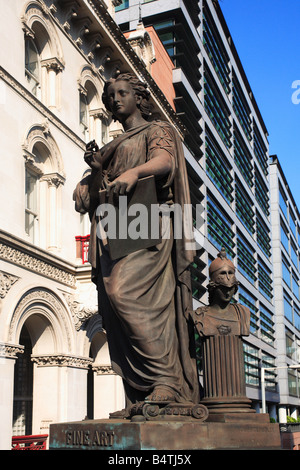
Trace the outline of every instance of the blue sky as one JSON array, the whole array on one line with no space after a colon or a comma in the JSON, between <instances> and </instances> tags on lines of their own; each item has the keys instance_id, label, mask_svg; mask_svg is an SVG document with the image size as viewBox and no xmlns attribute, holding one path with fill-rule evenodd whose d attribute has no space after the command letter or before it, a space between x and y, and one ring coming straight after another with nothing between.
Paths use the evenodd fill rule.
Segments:
<instances>
[{"instance_id":1,"label":"blue sky","mask_svg":"<svg viewBox=\"0 0 300 470\"><path fill-rule=\"evenodd\" d=\"M222 10L254 95L269 133L269 145L270 155L277 154L298 208L300 211L300 0L219 0ZM298 80L297 88L292 89L292 84ZM298 104L292 102L293 93L295 100Z\"/></svg>"}]
</instances>

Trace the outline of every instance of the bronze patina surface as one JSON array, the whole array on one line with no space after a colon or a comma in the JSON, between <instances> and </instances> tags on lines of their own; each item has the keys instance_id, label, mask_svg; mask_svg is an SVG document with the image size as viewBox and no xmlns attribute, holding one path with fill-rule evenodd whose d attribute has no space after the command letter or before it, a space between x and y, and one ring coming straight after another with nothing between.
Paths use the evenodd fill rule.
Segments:
<instances>
[{"instance_id":1,"label":"bronze patina surface","mask_svg":"<svg viewBox=\"0 0 300 470\"><path fill-rule=\"evenodd\" d=\"M227 422L198 422L197 420L189 421L150 421L133 423L127 420L96 420L50 425L50 450L101 450L105 451L132 450L219 450L280 450L281 445L278 424L270 423L268 415L260 415L249 415L249 419L241 421L229 418ZM254 416L261 417L254 420Z\"/></svg>"},{"instance_id":2,"label":"bronze patina surface","mask_svg":"<svg viewBox=\"0 0 300 470\"><path fill-rule=\"evenodd\" d=\"M120 74L117 78L109 80L104 89L103 102L124 127L124 133L99 150L95 142L89 143L84 157L92 172L78 184L74 193L75 207L80 213L89 212L91 224L89 259L93 269L93 279L97 286L99 295L99 307L106 330L112 366L115 372L123 378L126 400L125 408L113 416L129 417L131 407L147 398L154 401L199 403L199 389L193 328L188 312L192 307L189 267L195 252L185 249L186 237L174 240L172 232L153 247L140 249L113 260L108 247L96 235L97 219L96 214L99 203L99 191L106 191L108 200L113 192L114 197L129 194L143 177L154 176L157 203L166 205L177 204L184 209L184 205L190 205L189 187L182 144L174 129L169 123L160 121L148 121L147 99L149 94L144 84L131 74Z\"/></svg>"}]
</instances>

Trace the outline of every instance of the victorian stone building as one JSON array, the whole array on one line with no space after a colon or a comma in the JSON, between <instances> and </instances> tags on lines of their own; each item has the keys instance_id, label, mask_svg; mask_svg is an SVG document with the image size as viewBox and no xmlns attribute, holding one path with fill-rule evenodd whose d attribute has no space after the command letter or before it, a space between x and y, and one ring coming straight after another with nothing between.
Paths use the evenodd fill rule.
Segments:
<instances>
[{"instance_id":1,"label":"victorian stone building","mask_svg":"<svg viewBox=\"0 0 300 470\"><path fill-rule=\"evenodd\" d=\"M134 72L148 83L154 114L170 121L182 136L184 127L150 73L151 67L159 55L164 56L166 72L163 76L165 86L170 76L170 59L162 46L156 57L150 34L140 28L131 46L114 21L114 9L121 1L95 0L1 0L0 104L1 110L1 166L0 261L0 361L1 400L0 449L10 449L12 435L47 434L51 422L107 417L109 412L123 407L123 389L119 378L112 373L105 334L97 308L96 290L91 281L90 265L85 261L89 235L89 220L74 211L73 190L87 168L83 158L86 142L94 138L101 146L122 132L104 107L101 98L104 82L118 69ZM159 43L155 32L151 31L152 37Z\"/></svg>"},{"instance_id":2,"label":"victorian stone building","mask_svg":"<svg viewBox=\"0 0 300 470\"><path fill-rule=\"evenodd\" d=\"M283 252L290 273L299 283L299 273L294 267L292 245L299 263L299 251L290 216L280 212L282 227L287 230L288 242L279 233L278 205L282 200L269 195L279 191L279 182L297 227L300 223L299 215L276 160L269 166L267 130L252 92L218 2L208 0L0 0L2 6L0 68L1 147L0 278L0 368L1 400L0 449L10 449L12 435L48 434L49 423L107 417L109 412L123 407L123 390L121 381L111 370L105 332L98 314L96 290L90 279L91 275L87 254L90 227L88 218L75 212L72 196L76 184L87 169L83 156L86 142L94 138L100 147L123 131L112 119L101 100L104 83L116 70L133 71L146 82L150 91L154 116L169 120L183 139L195 219L197 205L205 210L194 232L200 248L192 266L194 307L207 303L206 289L209 265L223 245L236 267L240 286L236 300L251 308L251 334L244 341L247 393L257 411L261 410L260 368L299 362L299 300L295 294L295 282L282 284L281 257ZM266 373L266 391L267 411L276 419L286 420L286 414L299 415L299 391L297 374L289 374L274 370ZM277 226L277 262L272 256L272 210ZM292 315L286 302L283 314L283 300L278 285L291 301ZM281 249L280 243L288 243L289 251ZM281 307L281 317L276 316Z\"/></svg>"}]
</instances>

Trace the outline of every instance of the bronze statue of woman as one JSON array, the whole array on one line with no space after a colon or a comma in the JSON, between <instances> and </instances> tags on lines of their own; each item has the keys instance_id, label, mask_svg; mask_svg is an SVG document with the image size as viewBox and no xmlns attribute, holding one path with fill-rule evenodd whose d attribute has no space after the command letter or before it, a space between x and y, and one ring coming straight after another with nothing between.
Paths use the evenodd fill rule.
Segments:
<instances>
[{"instance_id":1,"label":"bronze statue of woman","mask_svg":"<svg viewBox=\"0 0 300 470\"><path fill-rule=\"evenodd\" d=\"M105 83L103 103L123 125L124 133L100 149L89 144L84 157L92 172L78 184L74 193L75 207L78 212L89 212L91 223L89 258L93 271L93 278L98 290L99 311L103 317L113 370L123 378L126 400L126 408L112 416L127 417L133 404L141 401L174 402L199 402L199 384L196 365L193 326L188 313L192 307L189 267L195 253L185 248L186 239L163 238L155 247L142 249L116 260L111 260L107 249L96 236L96 209L99 204L99 188L120 195L129 193L141 178L153 175L155 179L158 204L189 204L190 200L187 175L181 142L174 129L168 122L158 121L149 122L149 94L144 83L131 74L123 73Z\"/></svg>"}]
</instances>

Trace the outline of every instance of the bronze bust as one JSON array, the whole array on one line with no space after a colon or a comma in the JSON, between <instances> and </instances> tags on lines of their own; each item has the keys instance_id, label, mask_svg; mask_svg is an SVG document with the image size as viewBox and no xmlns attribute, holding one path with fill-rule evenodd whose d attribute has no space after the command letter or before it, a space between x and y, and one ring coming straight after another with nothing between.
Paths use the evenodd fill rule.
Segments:
<instances>
[{"instance_id":1,"label":"bronze bust","mask_svg":"<svg viewBox=\"0 0 300 470\"><path fill-rule=\"evenodd\" d=\"M250 312L248 308L238 303L232 303L232 297L237 292L238 284L235 274L235 267L226 255L225 249L222 249L215 260L210 265L209 270L210 280L208 285L209 299L209 305L199 308L191 313L195 327L201 338L203 370L203 380L204 396L201 402L208 408L210 419L225 419L226 416L238 413L253 413L254 411L251 407L251 400L247 399L246 392L243 347L242 337L250 335Z\"/></svg>"},{"instance_id":2,"label":"bronze bust","mask_svg":"<svg viewBox=\"0 0 300 470\"><path fill-rule=\"evenodd\" d=\"M224 247L220 252L215 260L210 264L209 271L210 280L208 285L209 299L209 306L200 307L192 313L193 321L200 336L228 335L226 334L241 336L248 336L250 332L250 312L248 308L238 303L231 303L233 295L238 291L238 282L235 275L235 265L228 259Z\"/></svg>"}]
</instances>

